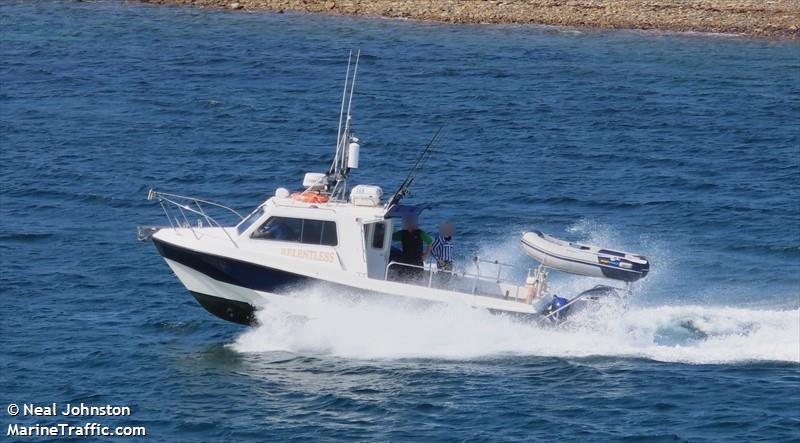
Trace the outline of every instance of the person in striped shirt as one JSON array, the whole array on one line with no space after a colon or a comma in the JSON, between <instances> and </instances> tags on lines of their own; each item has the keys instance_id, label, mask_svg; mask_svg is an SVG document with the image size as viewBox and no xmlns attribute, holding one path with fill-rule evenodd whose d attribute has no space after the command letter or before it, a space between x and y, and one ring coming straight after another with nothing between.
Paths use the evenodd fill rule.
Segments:
<instances>
[{"instance_id":1,"label":"person in striped shirt","mask_svg":"<svg viewBox=\"0 0 800 443\"><path fill-rule=\"evenodd\" d=\"M452 277L453 263L453 250L452 237L454 233L454 229L452 223L445 222L441 224L439 233L431 245L430 253L437 262L437 268L441 271L446 271L440 273L440 278L443 282L447 282Z\"/></svg>"}]
</instances>

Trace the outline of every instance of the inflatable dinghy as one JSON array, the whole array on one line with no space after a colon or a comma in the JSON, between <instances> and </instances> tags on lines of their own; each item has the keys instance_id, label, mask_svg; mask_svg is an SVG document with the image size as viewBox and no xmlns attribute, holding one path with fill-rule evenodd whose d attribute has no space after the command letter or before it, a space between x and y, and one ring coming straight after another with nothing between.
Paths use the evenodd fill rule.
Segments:
<instances>
[{"instance_id":1,"label":"inflatable dinghy","mask_svg":"<svg viewBox=\"0 0 800 443\"><path fill-rule=\"evenodd\" d=\"M522 247L528 255L546 267L566 272L584 276L605 278L629 282L634 282L646 276L649 271L649 261L644 257L640 255L574 243L558 239L538 231L524 233L522 240Z\"/></svg>"}]
</instances>

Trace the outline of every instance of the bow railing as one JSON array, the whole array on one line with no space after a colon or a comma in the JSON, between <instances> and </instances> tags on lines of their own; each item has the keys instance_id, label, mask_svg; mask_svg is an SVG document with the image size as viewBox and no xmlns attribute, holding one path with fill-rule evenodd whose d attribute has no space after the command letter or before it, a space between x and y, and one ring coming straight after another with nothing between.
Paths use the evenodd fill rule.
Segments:
<instances>
[{"instance_id":1,"label":"bow railing","mask_svg":"<svg viewBox=\"0 0 800 443\"><path fill-rule=\"evenodd\" d=\"M236 216L237 220L236 225L244 218L239 212L234 209L216 202L198 198L162 192L150 188L147 199L149 201L158 201L172 228L176 230L179 228L188 228L198 240L199 236L195 229L204 227L203 220L206 226L219 228L238 249L238 244L231 236L225 227L206 211L209 207L222 209ZM187 213L199 216L197 220L197 225L193 226L189 219Z\"/></svg>"}]
</instances>

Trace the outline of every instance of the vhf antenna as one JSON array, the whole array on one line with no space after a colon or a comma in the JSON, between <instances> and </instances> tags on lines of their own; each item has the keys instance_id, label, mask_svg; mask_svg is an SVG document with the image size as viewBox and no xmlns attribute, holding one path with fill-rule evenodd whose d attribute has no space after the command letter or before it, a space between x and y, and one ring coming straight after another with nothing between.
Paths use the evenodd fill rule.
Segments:
<instances>
[{"instance_id":1,"label":"vhf antenna","mask_svg":"<svg viewBox=\"0 0 800 443\"><path fill-rule=\"evenodd\" d=\"M351 167L351 162L356 168L358 161L358 150L357 139L351 135L351 117L352 103L360 55L360 48L356 53L355 63L353 67L353 74L351 80L350 75L353 50L349 51L347 69L343 90L339 121L337 132L337 138L336 153L332 164L327 174L328 180L328 186L333 181L333 188L330 193L333 198L340 193L344 196L347 187L346 179ZM355 150L353 154L353 159L350 159L350 154L348 150L348 141L352 142L350 148ZM345 103L347 100L347 111L345 115ZM349 98L348 95L348 86L349 88Z\"/></svg>"},{"instance_id":2,"label":"vhf antenna","mask_svg":"<svg viewBox=\"0 0 800 443\"><path fill-rule=\"evenodd\" d=\"M351 111L354 88L356 80L358 67L360 56L360 48L357 52L353 75L351 83L350 92L348 103L347 114L345 124L345 130L344 132L345 138L349 138L350 134ZM344 169L346 164L345 154L343 155L341 161L341 168ZM343 140L342 143L343 153L346 152L344 149L346 145L346 140Z\"/></svg>"},{"instance_id":3,"label":"vhf antenna","mask_svg":"<svg viewBox=\"0 0 800 443\"><path fill-rule=\"evenodd\" d=\"M346 75L344 83L340 111L340 115L337 132L337 140L335 157L333 162L329 171L329 175L333 174L336 170L336 165L338 161L340 153L341 143L341 136L342 124L344 112L345 100L347 92L347 87L349 79L350 68L352 56L352 50L349 51L348 61Z\"/></svg>"}]
</instances>

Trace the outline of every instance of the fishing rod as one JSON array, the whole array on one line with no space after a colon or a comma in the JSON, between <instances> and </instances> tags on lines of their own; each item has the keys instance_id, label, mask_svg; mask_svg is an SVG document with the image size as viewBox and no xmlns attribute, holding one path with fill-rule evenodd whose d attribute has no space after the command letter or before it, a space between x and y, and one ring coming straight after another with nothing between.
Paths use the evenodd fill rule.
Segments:
<instances>
[{"instance_id":1,"label":"fishing rod","mask_svg":"<svg viewBox=\"0 0 800 443\"><path fill-rule=\"evenodd\" d=\"M392 197L386 205L387 208L399 202L403 197L407 195L411 185L416 177L417 174L426 160L429 158L432 152L431 148L437 139L444 126L443 124L438 129L418 157L414 165L411 169L406 177Z\"/></svg>"}]
</instances>

